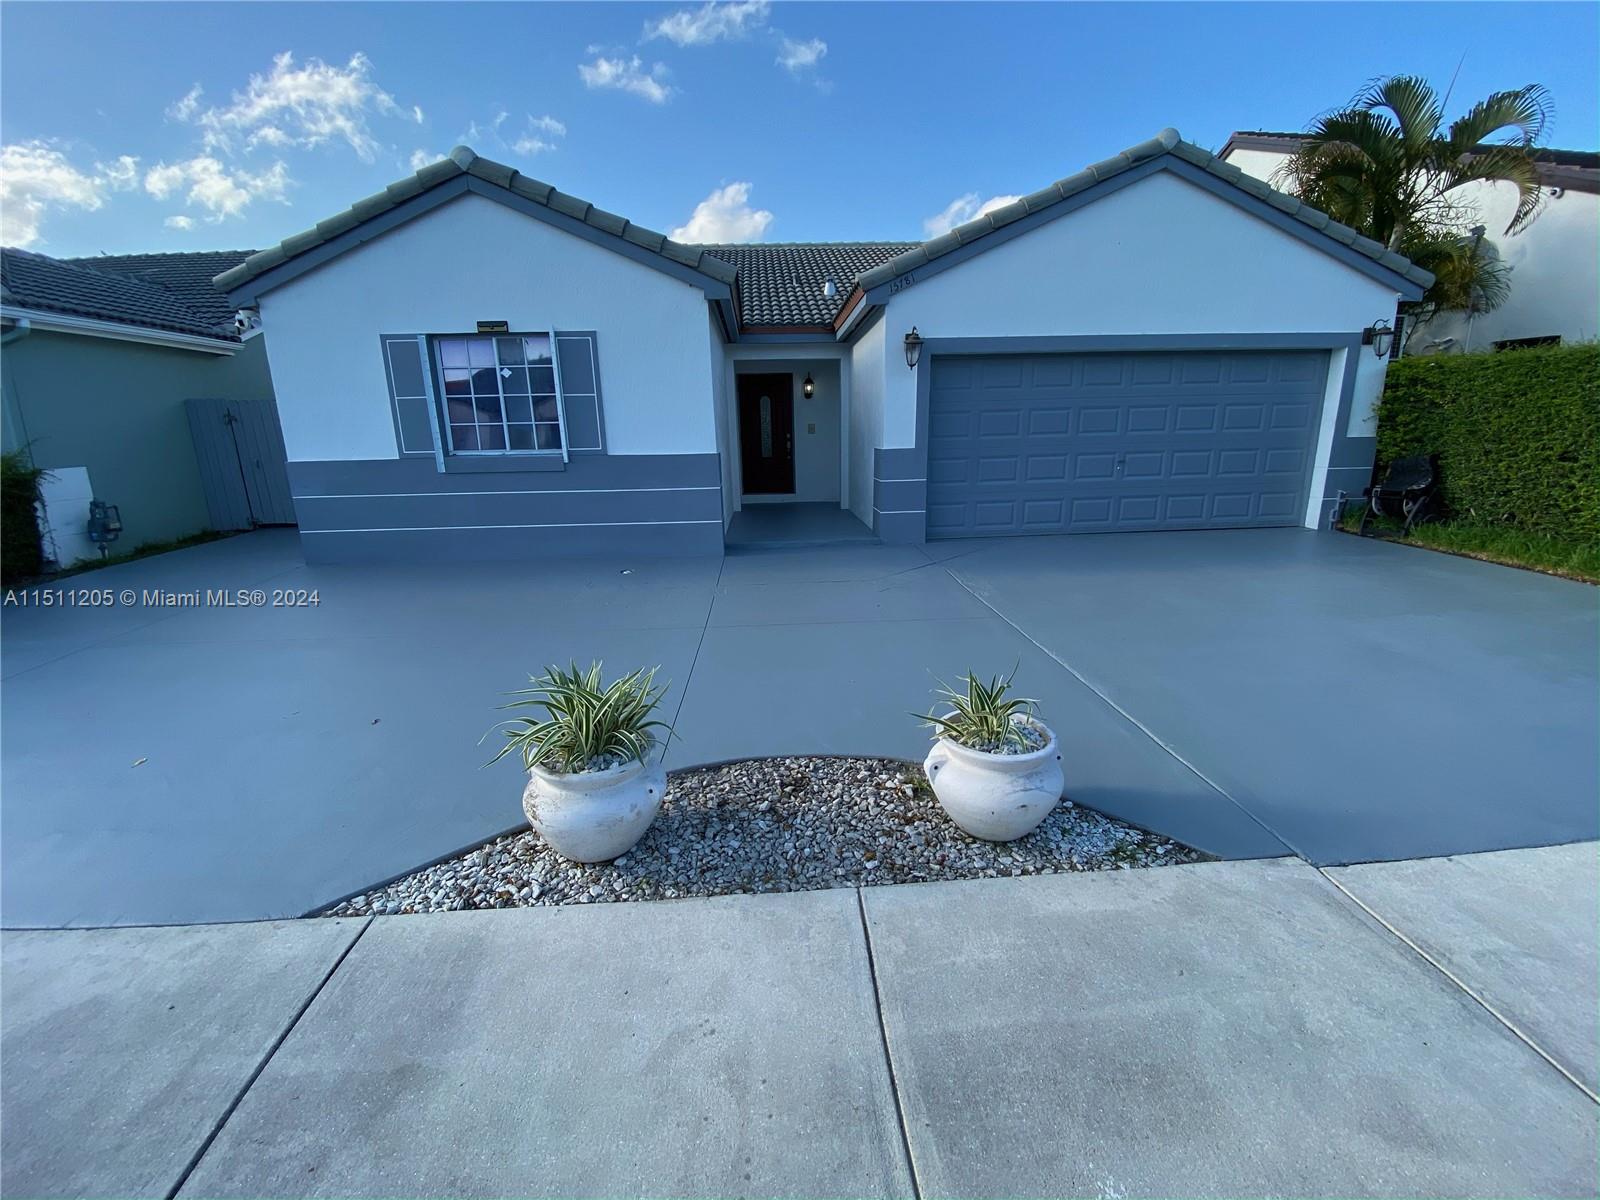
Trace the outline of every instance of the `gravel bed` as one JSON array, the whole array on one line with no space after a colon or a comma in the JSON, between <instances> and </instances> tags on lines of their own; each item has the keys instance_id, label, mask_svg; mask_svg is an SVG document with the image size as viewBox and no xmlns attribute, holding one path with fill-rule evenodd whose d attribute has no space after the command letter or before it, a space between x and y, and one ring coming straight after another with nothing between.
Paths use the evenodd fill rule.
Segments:
<instances>
[{"instance_id":1,"label":"gravel bed","mask_svg":"<svg viewBox=\"0 0 1600 1200\"><path fill-rule=\"evenodd\" d=\"M970 838L946 817L917 767L896 760L798 757L747 761L672 775L661 812L645 836L628 854L608 864L580 865L561 858L531 829L516 833L324 910L328 917L655 899L1142 867L1195 861L1203 857L1187 847L1063 801L1030 836L1006 845Z\"/></svg>"}]
</instances>

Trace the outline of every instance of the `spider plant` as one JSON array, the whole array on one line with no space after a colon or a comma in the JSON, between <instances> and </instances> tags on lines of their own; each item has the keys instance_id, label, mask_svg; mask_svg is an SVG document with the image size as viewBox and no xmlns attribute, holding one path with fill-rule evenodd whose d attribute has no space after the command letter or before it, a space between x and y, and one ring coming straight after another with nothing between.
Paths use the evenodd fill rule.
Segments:
<instances>
[{"instance_id":1,"label":"spider plant","mask_svg":"<svg viewBox=\"0 0 1600 1200\"><path fill-rule=\"evenodd\" d=\"M932 729L934 740L942 737L966 747L990 752L1023 751L1034 749L1024 732L1025 721L1033 718L1037 703L1030 699L1008 695L1015 673L1014 669L1011 675L995 677L985 684L971 671L964 677L965 691L957 691L941 681L938 693L941 702L951 710L947 715L917 714Z\"/></svg>"},{"instance_id":2,"label":"spider plant","mask_svg":"<svg viewBox=\"0 0 1600 1200\"><path fill-rule=\"evenodd\" d=\"M665 737L671 738L671 726L651 717L665 690L653 685L657 668L633 671L607 685L602 682L602 664L596 660L588 669L548 667L543 675L530 677L532 687L508 693L519 698L499 707L503 710L539 709L543 716L520 716L497 725L508 740L487 766L514 752L520 754L525 769L537 766L553 772L570 774L625 762L644 761L658 741L656 730L665 730Z\"/></svg>"}]
</instances>

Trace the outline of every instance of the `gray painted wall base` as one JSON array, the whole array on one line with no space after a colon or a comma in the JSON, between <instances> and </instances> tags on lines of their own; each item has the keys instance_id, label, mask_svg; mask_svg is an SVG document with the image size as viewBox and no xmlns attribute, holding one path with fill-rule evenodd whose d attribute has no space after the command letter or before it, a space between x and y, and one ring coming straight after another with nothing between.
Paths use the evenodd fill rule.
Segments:
<instances>
[{"instance_id":1,"label":"gray painted wall base","mask_svg":"<svg viewBox=\"0 0 1600 1200\"><path fill-rule=\"evenodd\" d=\"M723 546L722 501L718 455L577 456L562 469L508 470L463 474L438 472L433 461L417 458L289 463L290 477L306 560L313 563L526 560L550 555L641 554L656 556L720 554Z\"/></svg>"}]
</instances>

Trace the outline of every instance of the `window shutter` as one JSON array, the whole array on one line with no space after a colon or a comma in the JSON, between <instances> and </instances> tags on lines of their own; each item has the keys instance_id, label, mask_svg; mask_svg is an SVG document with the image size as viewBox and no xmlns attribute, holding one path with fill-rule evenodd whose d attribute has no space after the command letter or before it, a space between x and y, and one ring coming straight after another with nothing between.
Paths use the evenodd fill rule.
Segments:
<instances>
[{"instance_id":1,"label":"window shutter","mask_svg":"<svg viewBox=\"0 0 1600 1200\"><path fill-rule=\"evenodd\" d=\"M413 335L381 335L381 343L398 448L402 456L425 456L438 458L442 455L437 427L438 418L434 406L432 381L424 336Z\"/></svg>"},{"instance_id":2,"label":"window shutter","mask_svg":"<svg viewBox=\"0 0 1600 1200\"><path fill-rule=\"evenodd\" d=\"M604 453L603 421L598 366L597 333L587 332L556 332L556 352L566 429L567 448L571 452Z\"/></svg>"}]
</instances>

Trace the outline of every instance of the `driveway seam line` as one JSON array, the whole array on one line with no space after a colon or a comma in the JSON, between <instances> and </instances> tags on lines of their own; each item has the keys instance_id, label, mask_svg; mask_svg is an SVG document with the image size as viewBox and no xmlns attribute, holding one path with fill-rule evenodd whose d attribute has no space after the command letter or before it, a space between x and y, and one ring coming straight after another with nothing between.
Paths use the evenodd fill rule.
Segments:
<instances>
[{"instance_id":1,"label":"driveway seam line","mask_svg":"<svg viewBox=\"0 0 1600 1200\"><path fill-rule=\"evenodd\" d=\"M678 706L674 711L672 726L672 734L676 734L676 727L687 699L692 678L709 629L727 559L726 554L720 559L718 575L713 585L701 633L688 671L685 678ZM663 747L662 757L664 762L667 747Z\"/></svg>"},{"instance_id":2,"label":"driveway seam line","mask_svg":"<svg viewBox=\"0 0 1600 1200\"><path fill-rule=\"evenodd\" d=\"M1311 859L1302 849L1269 825L1159 737L1154 732L1089 681L1061 657L1019 626L964 581L947 566L946 571L952 579L999 619L1043 653L1142 733L1154 744L1214 791L1296 856L1309 863Z\"/></svg>"},{"instance_id":3,"label":"driveway seam line","mask_svg":"<svg viewBox=\"0 0 1600 1200\"><path fill-rule=\"evenodd\" d=\"M165 1200L173 1200L185 1185L243 1100L272 1060L279 1049L367 931L376 918L368 915L355 935L341 952L268 1049L261 1061L243 1084L190 1159L174 1185L165 1193Z\"/></svg>"},{"instance_id":4,"label":"driveway seam line","mask_svg":"<svg viewBox=\"0 0 1600 1200\"><path fill-rule=\"evenodd\" d=\"M1327 868L1317 867L1317 871L1336 889L1388 932L1431 966L1488 1013L1515 1037L1535 1052L1594 1103L1600 1104L1600 1097L1482 995L1454 973L1438 959L1363 901L1330 874Z\"/></svg>"},{"instance_id":5,"label":"driveway seam line","mask_svg":"<svg viewBox=\"0 0 1600 1200\"><path fill-rule=\"evenodd\" d=\"M858 903L858 911L868 963L870 981L874 996L874 1007L884 1058L896 1111L897 1121L914 1200L921 1200L922 1192L914 1156L911 1146L903 1101L889 1043L883 1012L882 999L875 962L875 955L864 903L864 889L858 885L855 889Z\"/></svg>"}]
</instances>

